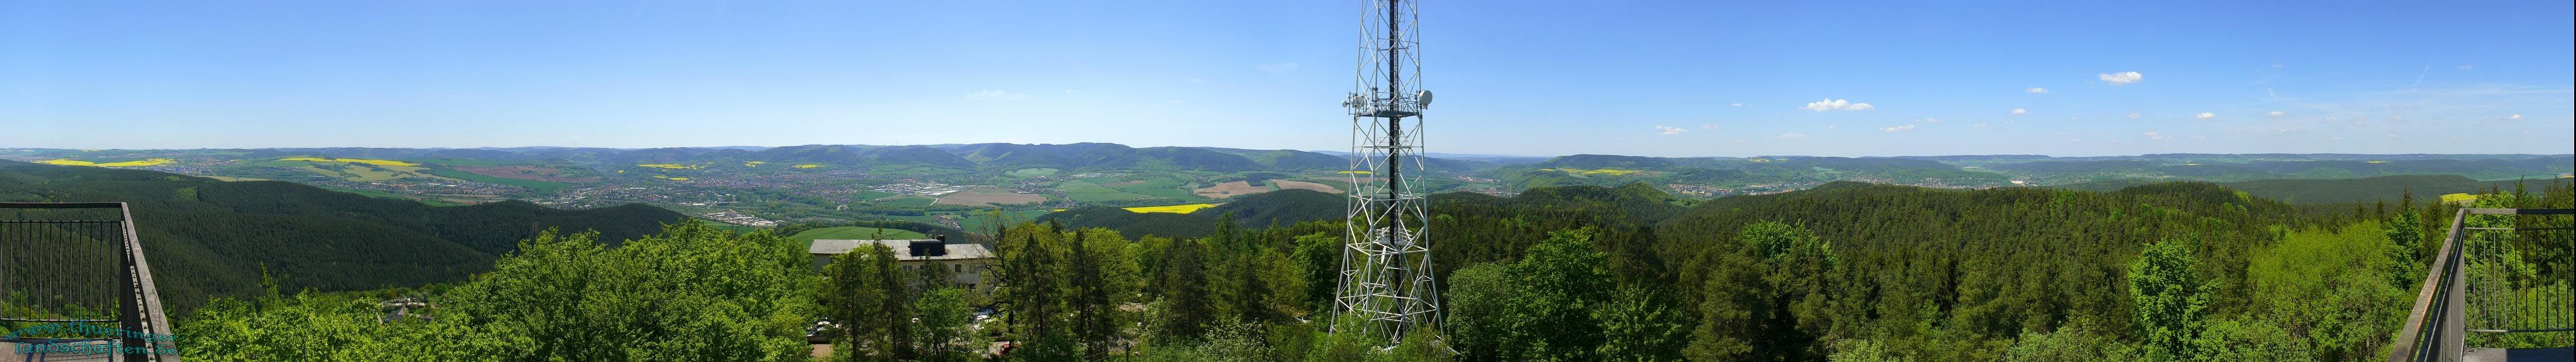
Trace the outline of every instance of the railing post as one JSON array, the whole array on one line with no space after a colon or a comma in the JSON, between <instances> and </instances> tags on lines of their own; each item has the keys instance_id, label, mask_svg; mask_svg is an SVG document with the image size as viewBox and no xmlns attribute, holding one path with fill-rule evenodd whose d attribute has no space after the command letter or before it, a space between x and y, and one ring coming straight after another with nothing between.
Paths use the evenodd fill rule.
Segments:
<instances>
[{"instance_id":1,"label":"railing post","mask_svg":"<svg viewBox=\"0 0 2576 362\"><path fill-rule=\"evenodd\" d=\"M2445 291L2443 314L2439 325L2439 349L2436 361L2453 362L2462 360L2467 350L2465 346L2465 325L2464 311L2467 306L2466 300L2465 277L2461 274L2466 272L2467 235L2463 229L2466 217L2470 214L2469 209L2463 209L2458 212L2446 235L2448 247L2452 252L2448 253L2444 275Z\"/></svg>"}]
</instances>

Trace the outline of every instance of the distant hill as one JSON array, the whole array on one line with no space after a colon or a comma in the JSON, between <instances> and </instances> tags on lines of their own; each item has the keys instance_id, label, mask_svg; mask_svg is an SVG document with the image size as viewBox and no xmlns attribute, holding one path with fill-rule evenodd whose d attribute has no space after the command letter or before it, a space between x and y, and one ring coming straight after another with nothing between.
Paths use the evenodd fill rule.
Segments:
<instances>
[{"instance_id":1,"label":"distant hill","mask_svg":"<svg viewBox=\"0 0 2576 362\"><path fill-rule=\"evenodd\" d=\"M922 233L908 230L850 226L840 226L811 229L799 232L788 238L798 240L833 239L874 240L880 238L884 240L915 239L925 239L931 237Z\"/></svg>"},{"instance_id":2,"label":"distant hill","mask_svg":"<svg viewBox=\"0 0 2576 362\"><path fill-rule=\"evenodd\" d=\"M1129 236L1152 235L1180 238L1201 237L1213 232L1217 220L1228 213L1233 213L1238 224L1248 227L1262 227L1293 224L1307 221L1336 219L1342 217L1347 199L1339 195L1301 189L1286 189L1239 197L1222 205L1186 214L1164 213L1138 213L1111 207L1089 207L1046 214L1035 220L1040 223L1055 221L1070 227L1100 227L1113 229Z\"/></svg>"},{"instance_id":3,"label":"distant hill","mask_svg":"<svg viewBox=\"0 0 2576 362\"><path fill-rule=\"evenodd\" d=\"M1580 154L1553 158L1533 165L1540 168L1569 168L1592 169L1612 168L1617 169L1652 169L1670 167L1674 164L1666 159L1654 157L1609 155Z\"/></svg>"},{"instance_id":4,"label":"distant hill","mask_svg":"<svg viewBox=\"0 0 2576 362\"><path fill-rule=\"evenodd\" d=\"M560 210L514 201L455 207L435 207L408 200L377 198L279 181L230 182L151 171L44 165L0 160L0 202L129 202L163 294L173 311L188 310L214 296L244 296L258 290L262 267L279 279L284 290L356 290L460 281L470 274L489 269L494 256L514 250L518 242L546 229L601 232L601 240L623 241L658 231L661 224L689 220L683 215L651 206L634 205L582 210Z\"/></svg>"},{"instance_id":5,"label":"distant hill","mask_svg":"<svg viewBox=\"0 0 2576 362\"><path fill-rule=\"evenodd\" d=\"M1289 171L1308 170L1339 170L1349 168L1349 160L1344 157L1312 152L1289 150L1272 150L1247 155L1245 156L1273 170Z\"/></svg>"},{"instance_id":6,"label":"distant hill","mask_svg":"<svg viewBox=\"0 0 2576 362\"><path fill-rule=\"evenodd\" d=\"M2379 201L2394 201L2410 190L2421 200L2448 193L2473 193L2485 188L2511 188L2511 181L2480 181L2456 175L2401 175L2351 179L2279 179L2217 183L2217 185L2245 192L2253 196L2294 203L2365 203ZM2128 179L2056 186L2056 188L2105 192L2154 183L2158 181ZM2547 182L2545 178L2534 182Z\"/></svg>"}]
</instances>

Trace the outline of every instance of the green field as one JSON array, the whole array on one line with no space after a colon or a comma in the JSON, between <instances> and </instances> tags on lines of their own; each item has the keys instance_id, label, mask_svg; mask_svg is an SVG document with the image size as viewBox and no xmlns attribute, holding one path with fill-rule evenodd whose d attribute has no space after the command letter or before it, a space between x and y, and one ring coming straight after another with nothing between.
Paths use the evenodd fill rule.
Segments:
<instances>
[{"instance_id":1,"label":"green field","mask_svg":"<svg viewBox=\"0 0 2576 362\"><path fill-rule=\"evenodd\" d=\"M569 186L569 184L558 182L518 179L495 177L454 170L432 170L427 173L434 175L477 182L508 185L524 187L537 192L549 192L562 187Z\"/></svg>"},{"instance_id":2,"label":"green field","mask_svg":"<svg viewBox=\"0 0 2576 362\"><path fill-rule=\"evenodd\" d=\"M991 232L991 214L987 211L967 212L960 220L959 226L969 232L986 233ZM1030 222L1040 216L1052 212L1047 209L1032 210L1004 211L1005 221L1014 222ZM935 222L936 218L925 218L931 220L926 222Z\"/></svg>"},{"instance_id":3,"label":"green field","mask_svg":"<svg viewBox=\"0 0 2576 362\"><path fill-rule=\"evenodd\" d=\"M1163 177L1141 178L1142 183L1124 185L1114 188L1117 190L1135 194L1139 194L1193 202L1205 201L1209 199L1194 194L1191 189L1194 185L1175 178Z\"/></svg>"},{"instance_id":4,"label":"green field","mask_svg":"<svg viewBox=\"0 0 2576 362\"><path fill-rule=\"evenodd\" d=\"M352 181L368 182L375 181L383 181L401 178L404 176L402 173L374 170L362 165L349 165L341 169L342 172L353 176Z\"/></svg>"},{"instance_id":5,"label":"green field","mask_svg":"<svg viewBox=\"0 0 2576 362\"><path fill-rule=\"evenodd\" d=\"M1026 168L1012 171L1007 174L1012 176L1023 177L1046 176L1053 175L1061 171L1055 168Z\"/></svg>"},{"instance_id":6,"label":"green field","mask_svg":"<svg viewBox=\"0 0 2576 362\"><path fill-rule=\"evenodd\" d=\"M1153 199L1155 196L1127 192L1102 186L1094 183L1078 181L1066 181L1059 186L1066 191L1068 199L1078 202L1086 202Z\"/></svg>"},{"instance_id":7,"label":"green field","mask_svg":"<svg viewBox=\"0 0 2576 362\"><path fill-rule=\"evenodd\" d=\"M344 177L340 172L318 168L308 164L309 165L300 165L296 167L326 176L335 177Z\"/></svg>"},{"instance_id":8,"label":"green field","mask_svg":"<svg viewBox=\"0 0 2576 362\"><path fill-rule=\"evenodd\" d=\"M884 240L913 239L925 239L929 236L917 232L895 229L887 229L851 226L821 228L809 230L790 236L791 239L800 240L833 239L876 240L880 238Z\"/></svg>"}]
</instances>

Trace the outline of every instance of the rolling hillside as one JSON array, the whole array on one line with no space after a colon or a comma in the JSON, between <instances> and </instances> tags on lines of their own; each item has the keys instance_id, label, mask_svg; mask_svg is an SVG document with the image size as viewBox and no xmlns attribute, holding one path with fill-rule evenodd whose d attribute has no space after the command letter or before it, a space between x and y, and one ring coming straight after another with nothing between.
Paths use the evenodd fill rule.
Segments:
<instances>
[{"instance_id":1,"label":"rolling hillside","mask_svg":"<svg viewBox=\"0 0 2576 362\"><path fill-rule=\"evenodd\" d=\"M1304 189L1288 189L1244 196L1218 206L1185 214L1173 213L1139 213L1111 207L1089 207L1046 214L1038 218L1037 222L1059 222L1068 227L1102 227L1117 230L1126 235L1156 235L1168 237L1198 237L1213 232L1216 221L1231 212L1239 225L1256 228L1318 220L1329 220L1341 217L1345 210L1345 197Z\"/></svg>"},{"instance_id":2,"label":"rolling hillside","mask_svg":"<svg viewBox=\"0 0 2576 362\"><path fill-rule=\"evenodd\" d=\"M2512 181L2480 181L2456 175L2401 175L2351 179L2279 179L2218 183L2217 185L2245 192L2254 196L2294 203L2364 203L2378 201L2395 201L2408 191L2413 192L2419 200L2449 193L2474 193L2487 188L2512 188ZM2153 183L2146 180L2114 180L2059 186L2058 188L2104 192Z\"/></svg>"},{"instance_id":3,"label":"rolling hillside","mask_svg":"<svg viewBox=\"0 0 2576 362\"><path fill-rule=\"evenodd\" d=\"M242 296L257 290L263 269L280 280L282 290L354 290L460 281L469 274L489 269L494 257L514 250L517 242L548 229L601 232L601 240L625 240L658 231L660 224L688 220L685 216L655 207L636 205L583 210L550 209L523 202L502 202L460 207L434 207L411 201L370 197L278 181L229 182L150 171L41 165L0 160L0 200L15 202L129 202L157 274L164 276L159 286L174 311L185 311L213 296Z\"/></svg>"}]
</instances>

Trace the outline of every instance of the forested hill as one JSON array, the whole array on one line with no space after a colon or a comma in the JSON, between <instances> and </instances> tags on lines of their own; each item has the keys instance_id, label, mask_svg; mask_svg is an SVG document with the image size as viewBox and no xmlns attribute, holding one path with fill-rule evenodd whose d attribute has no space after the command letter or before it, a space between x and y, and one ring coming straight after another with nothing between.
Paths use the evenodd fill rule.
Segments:
<instances>
[{"instance_id":1,"label":"forested hill","mask_svg":"<svg viewBox=\"0 0 2576 362\"><path fill-rule=\"evenodd\" d=\"M2078 347L2100 352L2142 339L2134 300L2125 277L2142 249L2157 244L2184 246L2201 261L2187 272L2208 282L2209 321L2266 317L2246 279L2249 254L2282 238L2281 231L2301 224L2288 205L2204 183L2160 183L2105 193L2007 187L1969 191L1839 182L1803 191L1708 200L1642 231L1632 222L1584 222L1584 215L1533 215L1522 210L1442 207L1440 263L1456 271L1447 280L1453 338L1469 360L1512 359L1538 355L1584 358L1600 357L1583 349L1607 343L1656 355L1704 360L1812 360L1841 351L1862 361L1894 357L1871 354L1892 350L1920 360L1995 360L2026 333L2064 332L2067 339L2101 343ZM1535 250L1565 238L1587 239L1608 281L1542 281L1548 285L1592 285L1593 291L1515 291L1535 269L1567 270L1543 264L1567 262ZM1545 331L1515 330L1511 315L1559 315ZM1508 306L1535 293L1561 299L1566 306ZM1614 308L1595 317L1563 317L1549 309ZM1683 319L1637 325L1640 319ZM1574 235L1551 231L1591 229ZM1550 353L1568 341L1579 345ZM1605 334L1609 340L1576 338Z\"/></svg>"},{"instance_id":2,"label":"forested hill","mask_svg":"<svg viewBox=\"0 0 2576 362\"><path fill-rule=\"evenodd\" d=\"M2367 203L2381 201L2394 202L2409 193L2423 197L2455 193L2475 193L2481 190L2509 188L2515 183L2510 181L2480 181L2457 175L2400 175L2350 179L2278 179L2217 183L2221 186L2246 192L2254 196L2301 204L2322 203ZM2145 180L2112 180L2057 186L2053 187L2089 191L2111 191L2153 183Z\"/></svg>"},{"instance_id":3,"label":"forested hill","mask_svg":"<svg viewBox=\"0 0 2576 362\"><path fill-rule=\"evenodd\" d=\"M230 182L151 171L44 165L0 160L0 202L128 202L158 277L159 289L174 312L188 310L216 295L245 296L258 289L263 268L279 280L281 289L352 290L411 286L463 280L467 275L491 269L493 259L545 229L601 232L601 240L626 240L659 231L659 224L688 220L684 215L651 206L633 205L583 210L553 209L517 201L454 207L435 207L408 200L378 198L279 181Z\"/></svg>"}]
</instances>

